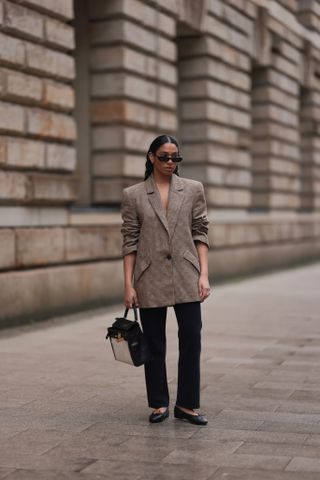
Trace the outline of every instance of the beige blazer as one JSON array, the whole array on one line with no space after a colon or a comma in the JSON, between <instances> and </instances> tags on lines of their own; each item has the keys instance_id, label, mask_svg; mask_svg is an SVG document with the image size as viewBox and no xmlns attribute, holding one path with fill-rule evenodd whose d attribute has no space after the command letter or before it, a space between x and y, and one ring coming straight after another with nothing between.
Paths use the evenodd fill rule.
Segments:
<instances>
[{"instance_id":1,"label":"beige blazer","mask_svg":"<svg viewBox=\"0 0 320 480\"><path fill-rule=\"evenodd\" d=\"M134 272L134 287L137 293L140 308L151 307L171 306L175 304L196 301L200 301L198 286L200 267L197 250L194 242L198 240L208 245L208 221L205 197L202 183L194 180L172 175L170 185L167 214L162 205L160 194L152 173L146 180L124 189L121 210L123 222L121 230L123 237L122 256L136 251L136 260Z\"/></svg>"}]
</instances>

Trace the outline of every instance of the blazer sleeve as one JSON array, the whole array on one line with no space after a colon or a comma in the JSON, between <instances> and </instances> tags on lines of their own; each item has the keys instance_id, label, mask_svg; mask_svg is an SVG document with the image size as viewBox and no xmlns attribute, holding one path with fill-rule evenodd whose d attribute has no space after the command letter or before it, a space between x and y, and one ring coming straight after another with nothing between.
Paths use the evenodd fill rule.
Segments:
<instances>
[{"instance_id":1,"label":"blazer sleeve","mask_svg":"<svg viewBox=\"0 0 320 480\"><path fill-rule=\"evenodd\" d=\"M208 232L209 222L207 216L207 210L206 203L203 186L201 182L198 182L198 184L193 205L192 220L192 236L194 241L200 241L206 244L210 249L208 237Z\"/></svg>"},{"instance_id":2,"label":"blazer sleeve","mask_svg":"<svg viewBox=\"0 0 320 480\"><path fill-rule=\"evenodd\" d=\"M122 223L121 232L123 236L122 253L123 257L128 254L137 251L137 247L139 238L140 230L140 224L137 213L134 200L130 196L126 190L123 190L123 196L121 206L121 216L123 221Z\"/></svg>"}]
</instances>

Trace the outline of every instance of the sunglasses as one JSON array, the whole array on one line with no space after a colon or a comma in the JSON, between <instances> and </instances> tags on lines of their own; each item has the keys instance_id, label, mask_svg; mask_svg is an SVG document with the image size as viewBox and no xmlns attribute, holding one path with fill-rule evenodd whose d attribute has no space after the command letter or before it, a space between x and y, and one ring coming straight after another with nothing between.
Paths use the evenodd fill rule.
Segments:
<instances>
[{"instance_id":1,"label":"sunglasses","mask_svg":"<svg viewBox=\"0 0 320 480\"><path fill-rule=\"evenodd\" d=\"M183 159L183 157L178 155L174 155L172 156L165 154L161 155L156 155L156 157L159 161L167 163L170 159L175 163L181 162Z\"/></svg>"}]
</instances>

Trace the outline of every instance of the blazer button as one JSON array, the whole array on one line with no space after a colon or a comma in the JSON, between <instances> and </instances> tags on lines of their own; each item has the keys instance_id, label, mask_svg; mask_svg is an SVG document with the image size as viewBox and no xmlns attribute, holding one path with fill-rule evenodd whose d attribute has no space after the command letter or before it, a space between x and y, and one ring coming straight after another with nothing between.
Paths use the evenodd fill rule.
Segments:
<instances>
[{"instance_id":1,"label":"blazer button","mask_svg":"<svg viewBox=\"0 0 320 480\"><path fill-rule=\"evenodd\" d=\"M172 258L171 254L169 254L165 257L169 260Z\"/></svg>"}]
</instances>

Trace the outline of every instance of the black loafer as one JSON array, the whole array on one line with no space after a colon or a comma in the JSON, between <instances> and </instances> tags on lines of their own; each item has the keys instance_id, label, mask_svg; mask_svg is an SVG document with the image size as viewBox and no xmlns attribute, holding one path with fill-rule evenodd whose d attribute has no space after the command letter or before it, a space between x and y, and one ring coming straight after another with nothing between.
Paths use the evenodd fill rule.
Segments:
<instances>
[{"instance_id":1,"label":"black loafer","mask_svg":"<svg viewBox=\"0 0 320 480\"><path fill-rule=\"evenodd\" d=\"M149 421L152 423L159 423L163 421L167 418L169 417L169 410L168 408L163 412L152 412L149 417Z\"/></svg>"},{"instance_id":2,"label":"black loafer","mask_svg":"<svg viewBox=\"0 0 320 480\"><path fill-rule=\"evenodd\" d=\"M175 418L188 420L191 423L198 425L205 425L209 422L208 421L203 415L199 414L195 415L189 414L176 406L175 405L174 412L174 416Z\"/></svg>"}]
</instances>

